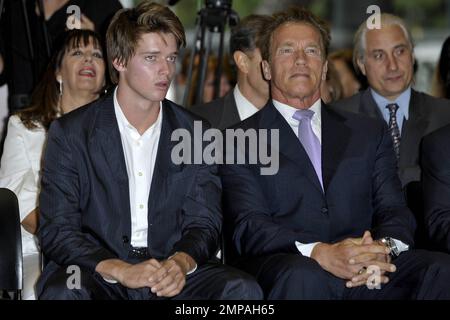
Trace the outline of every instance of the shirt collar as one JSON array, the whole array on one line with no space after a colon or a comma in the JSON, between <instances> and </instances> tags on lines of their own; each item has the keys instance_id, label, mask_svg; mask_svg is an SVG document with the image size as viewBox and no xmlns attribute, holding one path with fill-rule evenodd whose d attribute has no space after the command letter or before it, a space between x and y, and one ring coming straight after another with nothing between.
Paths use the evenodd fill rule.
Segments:
<instances>
[{"instance_id":1,"label":"shirt collar","mask_svg":"<svg viewBox=\"0 0 450 320\"><path fill-rule=\"evenodd\" d=\"M131 125L123 112L121 107L117 99L117 86L114 92L114 97L113 99L114 103L114 107L115 113L119 128L120 133L122 133L124 129L130 130L134 136L138 135L140 137L145 137L150 135L150 133L156 130L158 131L161 129L162 119L162 102L160 102L160 108L157 120L146 130L142 136L140 135L135 127Z\"/></svg>"},{"instance_id":2,"label":"shirt collar","mask_svg":"<svg viewBox=\"0 0 450 320\"><path fill-rule=\"evenodd\" d=\"M396 101L391 101L382 96L376 92L371 88L371 93L378 107L381 111L383 113L385 113L386 107L389 104L396 103L399 107L398 112L403 115L406 120L408 120L409 116L409 105L411 97L411 87L409 87L400 95L394 100Z\"/></svg>"},{"instance_id":3,"label":"shirt collar","mask_svg":"<svg viewBox=\"0 0 450 320\"><path fill-rule=\"evenodd\" d=\"M260 110L254 106L241 92L239 89L238 85L236 85L233 92L241 122L242 121L248 118L254 114Z\"/></svg>"},{"instance_id":4,"label":"shirt collar","mask_svg":"<svg viewBox=\"0 0 450 320\"><path fill-rule=\"evenodd\" d=\"M289 124L296 126L298 126L298 121L293 118L293 116L298 109L285 104L275 100L273 100L273 103L275 107L281 114L286 120ZM312 117L312 122L315 122L320 128L321 126L321 99L318 99L309 109L314 112L313 119Z\"/></svg>"}]
</instances>

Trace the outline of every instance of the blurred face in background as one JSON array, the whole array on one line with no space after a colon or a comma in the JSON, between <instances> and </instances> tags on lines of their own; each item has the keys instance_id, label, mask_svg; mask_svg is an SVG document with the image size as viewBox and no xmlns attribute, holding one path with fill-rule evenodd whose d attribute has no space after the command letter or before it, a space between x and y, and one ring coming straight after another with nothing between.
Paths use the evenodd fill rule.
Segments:
<instances>
[{"instance_id":1,"label":"blurred face in background","mask_svg":"<svg viewBox=\"0 0 450 320\"><path fill-rule=\"evenodd\" d=\"M397 25L389 25L379 29L375 29L367 31L366 38L366 47L364 61L358 60L358 64L362 73L366 76L370 86L379 94L392 101L393 101L412 84L413 76L413 69L414 61L412 48L402 28Z\"/></svg>"},{"instance_id":2,"label":"blurred face in background","mask_svg":"<svg viewBox=\"0 0 450 320\"><path fill-rule=\"evenodd\" d=\"M355 95L360 90L361 86L358 80L353 73L349 68L345 61L338 59L333 59L332 61L340 82L342 86L343 94L343 98L349 97Z\"/></svg>"},{"instance_id":3,"label":"blurred face in background","mask_svg":"<svg viewBox=\"0 0 450 320\"><path fill-rule=\"evenodd\" d=\"M62 80L63 86L63 95L68 95L75 96L88 93L94 95L98 95L105 83L105 63L103 54L101 48L95 44L93 39L91 38L88 44L85 47L81 41L80 45L72 48L65 52L60 68L56 74L57 81Z\"/></svg>"},{"instance_id":4,"label":"blurred face in background","mask_svg":"<svg viewBox=\"0 0 450 320\"><path fill-rule=\"evenodd\" d=\"M208 71L206 77L206 79L204 85L203 98L203 102L206 103L210 102L215 99L214 98L214 84L215 76L214 71ZM222 74L221 76L220 87L219 98L224 96L231 90L231 86L228 78L226 74Z\"/></svg>"}]
</instances>

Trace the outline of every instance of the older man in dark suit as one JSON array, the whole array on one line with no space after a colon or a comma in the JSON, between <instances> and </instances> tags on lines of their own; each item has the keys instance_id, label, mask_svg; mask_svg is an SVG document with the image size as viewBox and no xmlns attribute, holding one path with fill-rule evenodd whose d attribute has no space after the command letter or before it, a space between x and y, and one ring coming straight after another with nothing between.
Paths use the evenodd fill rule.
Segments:
<instances>
[{"instance_id":1,"label":"older man in dark suit","mask_svg":"<svg viewBox=\"0 0 450 320\"><path fill-rule=\"evenodd\" d=\"M450 123L450 100L438 99L412 89L413 80L414 48L411 35L404 21L399 17L383 13L381 17L381 28L368 29L366 21L362 23L355 36L354 57L354 64L367 78L370 88L351 97L334 103L333 107L338 109L362 114L385 121L389 127L398 161L398 170L402 186L406 186L410 181L419 181L421 175L419 163L419 146L423 136L445 125Z\"/></svg>"},{"instance_id":2,"label":"older man in dark suit","mask_svg":"<svg viewBox=\"0 0 450 320\"><path fill-rule=\"evenodd\" d=\"M237 70L237 83L234 89L229 93L223 97L206 104L194 106L192 111L210 122L212 126L221 130L229 127L249 117L255 113L265 105L269 97L269 87L268 82L262 77L261 60L262 62L259 40L264 28L270 20L270 16L260 15L250 15L245 18L236 26L231 30L230 43L230 51L233 57Z\"/></svg>"},{"instance_id":3,"label":"older man in dark suit","mask_svg":"<svg viewBox=\"0 0 450 320\"><path fill-rule=\"evenodd\" d=\"M193 134L195 118L182 108L164 99L175 71L175 63L179 47L185 44L184 30L179 20L168 8L145 0L135 8L122 10L114 18L107 32L108 55L110 59L112 80L118 85L113 94L65 116L55 122L50 129L43 173L40 203L41 217L39 234L43 251L50 262L44 270L38 285L38 294L41 299L150 299L163 298L186 299L257 299L262 296L260 289L254 280L244 273L217 263L209 263L217 247L221 226L220 197L221 186L216 167L211 165L175 165L171 160L172 132L180 128Z\"/></svg>"},{"instance_id":4,"label":"older man in dark suit","mask_svg":"<svg viewBox=\"0 0 450 320\"><path fill-rule=\"evenodd\" d=\"M262 161L255 164L247 160L254 156L240 146L227 146L227 155L247 158L246 164L228 164L221 167L224 196L224 213L227 227L228 251L234 251L230 260L255 276L269 299L450 299L450 255L413 250L414 219L405 204L396 170L396 160L390 135L384 123L367 117L331 109L320 100L320 83L326 79L327 66L326 59L330 38L328 27L310 12L303 9L294 8L274 15L274 21L266 27L263 52L263 74L271 83L271 101L258 113L235 127L260 133L264 130L279 130L279 140L259 141L258 145L269 144L279 152L279 171L274 175L261 175Z\"/></svg>"}]
</instances>

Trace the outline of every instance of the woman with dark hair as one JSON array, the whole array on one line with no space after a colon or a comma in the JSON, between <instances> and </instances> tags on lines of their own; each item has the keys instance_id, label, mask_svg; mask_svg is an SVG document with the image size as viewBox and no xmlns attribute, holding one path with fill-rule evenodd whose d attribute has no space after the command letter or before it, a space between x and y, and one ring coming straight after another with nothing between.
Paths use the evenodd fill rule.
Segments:
<instances>
[{"instance_id":1,"label":"woman with dark hair","mask_svg":"<svg viewBox=\"0 0 450 320\"><path fill-rule=\"evenodd\" d=\"M450 36L445 41L443 45L439 61L436 69L435 76L432 89L432 95L437 97L442 98L450 99Z\"/></svg>"},{"instance_id":2,"label":"woman with dark hair","mask_svg":"<svg viewBox=\"0 0 450 320\"><path fill-rule=\"evenodd\" d=\"M34 285L40 273L39 251L35 235L38 227L39 213L38 201L41 161L48 128L52 121L60 116L97 99L105 86L105 62L100 38L97 33L89 30L70 30L63 35L42 80L33 92L31 104L28 108L10 117L9 121L0 170L0 186L14 191L18 198L22 228L22 244L24 273L23 294L23 299L34 299Z\"/></svg>"}]
</instances>

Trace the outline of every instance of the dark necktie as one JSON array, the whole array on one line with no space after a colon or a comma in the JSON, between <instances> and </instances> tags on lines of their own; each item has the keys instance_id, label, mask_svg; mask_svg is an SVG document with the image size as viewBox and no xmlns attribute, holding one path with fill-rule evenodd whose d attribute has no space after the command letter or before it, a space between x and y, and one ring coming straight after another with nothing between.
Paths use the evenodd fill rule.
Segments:
<instances>
[{"instance_id":1,"label":"dark necktie","mask_svg":"<svg viewBox=\"0 0 450 320\"><path fill-rule=\"evenodd\" d=\"M396 113L399 107L396 103L392 104L388 104L386 107L389 111L390 115L389 122L389 129L393 143L394 148L397 158L398 159L399 159L400 145L401 139L399 126L398 125Z\"/></svg>"}]
</instances>

